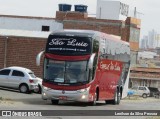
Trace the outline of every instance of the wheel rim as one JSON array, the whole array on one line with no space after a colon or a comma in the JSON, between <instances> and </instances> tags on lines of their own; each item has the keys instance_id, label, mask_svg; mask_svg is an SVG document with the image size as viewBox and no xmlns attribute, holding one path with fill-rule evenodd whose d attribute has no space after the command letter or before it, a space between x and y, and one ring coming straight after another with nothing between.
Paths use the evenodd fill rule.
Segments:
<instances>
[{"instance_id":1,"label":"wheel rim","mask_svg":"<svg viewBox=\"0 0 160 119\"><path fill-rule=\"evenodd\" d=\"M116 91L115 96L115 101L117 104L118 98L117 92Z\"/></svg>"},{"instance_id":2,"label":"wheel rim","mask_svg":"<svg viewBox=\"0 0 160 119\"><path fill-rule=\"evenodd\" d=\"M27 87L24 85L22 85L20 89L22 91L20 92L24 92L23 93L27 91Z\"/></svg>"},{"instance_id":3,"label":"wheel rim","mask_svg":"<svg viewBox=\"0 0 160 119\"><path fill-rule=\"evenodd\" d=\"M148 96L145 94L143 94L143 97L146 98Z\"/></svg>"},{"instance_id":4,"label":"wheel rim","mask_svg":"<svg viewBox=\"0 0 160 119\"><path fill-rule=\"evenodd\" d=\"M96 103L97 97L97 93L95 93L94 100L94 106Z\"/></svg>"}]
</instances>

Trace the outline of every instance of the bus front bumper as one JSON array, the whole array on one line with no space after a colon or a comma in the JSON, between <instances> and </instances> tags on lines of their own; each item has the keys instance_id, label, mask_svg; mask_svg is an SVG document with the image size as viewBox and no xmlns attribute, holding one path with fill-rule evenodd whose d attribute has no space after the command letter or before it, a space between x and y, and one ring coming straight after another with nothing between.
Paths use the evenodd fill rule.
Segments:
<instances>
[{"instance_id":1,"label":"bus front bumper","mask_svg":"<svg viewBox=\"0 0 160 119\"><path fill-rule=\"evenodd\" d=\"M43 87L42 94L42 99L47 100L61 100L72 101L85 102L89 102L93 100L93 96L91 95L89 95L89 91L90 87L89 87L85 89L71 91L61 90L56 90L50 89L46 87Z\"/></svg>"}]
</instances>

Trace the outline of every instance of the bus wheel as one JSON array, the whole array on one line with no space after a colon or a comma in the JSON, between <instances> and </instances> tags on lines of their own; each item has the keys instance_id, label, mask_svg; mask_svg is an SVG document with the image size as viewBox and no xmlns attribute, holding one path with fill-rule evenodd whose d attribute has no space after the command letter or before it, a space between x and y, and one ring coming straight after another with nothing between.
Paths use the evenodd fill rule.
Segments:
<instances>
[{"instance_id":1,"label":"bus wheel","mask_svg":"<svg viewBox=\"0 0 160 119\"><path fill-rule=\"evenodd\" d=\"M51 100L52 105L58 105L59 101L60 100Z\"/></svg>"},{"instance_id":2,"label":"bus wheel","mask_svg":"<svg viewBox=\"0 0 160 119\"><path fill-rule=\"evenodd\" d=\"M95 94L93 98L93 101L89 103L90 105L95 106L96 105L97 97L98 99L97 95L98 97L97 92L95 92Z\"/></svg>"},{"instance_id":3,"label":"bus wheel","mask_svg":"<svg viewBox=\"0 0 160 119\"><path fill-rule=\"evenodd\" d=\"M116 90L113 102L114 105L118 105L120 103L121 95L120 91Z\"/></svg>"}]
</instances>

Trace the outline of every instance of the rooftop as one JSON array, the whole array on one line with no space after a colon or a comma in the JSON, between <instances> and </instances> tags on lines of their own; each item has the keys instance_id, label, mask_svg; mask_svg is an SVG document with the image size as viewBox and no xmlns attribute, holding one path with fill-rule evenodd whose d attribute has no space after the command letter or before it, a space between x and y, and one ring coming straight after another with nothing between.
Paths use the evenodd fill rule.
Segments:
<instances>
[{"instance_id":1,"label":"rooftop","mask_svg":"<svg viewBox=\"0 0 160 119\"><path fill-rule=\"evenodd\" d=\"M48 35L51 33L49 32L44 32L38 31L34 31L20 30L12 30L4 29L0 29L0 36L8 37L9 36L23 37L27 37L40 38L48 38Z\"/></svg>"}]
</instances>

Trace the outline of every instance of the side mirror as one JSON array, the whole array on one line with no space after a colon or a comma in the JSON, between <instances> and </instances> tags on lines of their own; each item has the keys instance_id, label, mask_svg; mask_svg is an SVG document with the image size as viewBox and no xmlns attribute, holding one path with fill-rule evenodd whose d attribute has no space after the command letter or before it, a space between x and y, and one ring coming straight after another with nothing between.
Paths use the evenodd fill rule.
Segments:
<instances>
[{"instance_id":1,"label":"side mirror","mask_svg":"<svg viewBox=\"0 0 160 119\"><path fill-rule=\"evenodd\" d=\"M42 51L37 55L36 60L36 65L39 66L40 66L40 63L41 57L44 53L44 51Z\"/></svg>"},{"instance_id":2,"label":"side mirror","mask_svg":"<svg viewBox=\"0 0 160 119\"><path fill-rule=\"evenodd\" d=\"M89 60L88 67L90 69L94 68L93 67L93 65L94 59L96 54L94 54L96 53L92 54Z\"/></svg>"}]
</instances>

